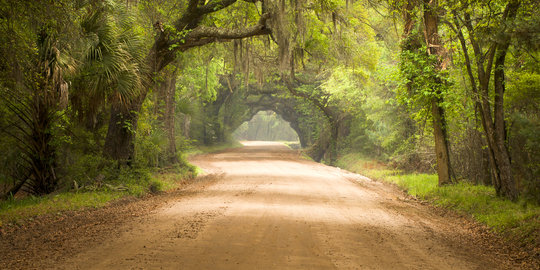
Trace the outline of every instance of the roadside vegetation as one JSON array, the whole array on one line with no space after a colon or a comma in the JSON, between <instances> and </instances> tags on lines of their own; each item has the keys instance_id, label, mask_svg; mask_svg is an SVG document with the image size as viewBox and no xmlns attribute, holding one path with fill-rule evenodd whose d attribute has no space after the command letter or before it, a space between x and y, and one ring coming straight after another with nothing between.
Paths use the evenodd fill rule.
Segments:
<instances>
[{"instance_id":1,"label":"roadside vegetation","mask_svg":"<svg viewBox=\"0 0 540 270\"><path fill-rule=\"evenodd\" d=\"M55 215L67 211L71 211L102 207L113 201L130 197L138 198L178 189L186 185L200 173L200 169L187 163L174 165L166 168L118 168L115 163L101 164L93 168L91 163L86 163L84 174L79 177L84 178L93 175L99 179L88 181L73 181L71 185L50 194L42 196L29 195L18 197L11 196L4 200L0 201L0 226L24 224L25 222L32 221L34 217L42 215ZM184 161L187 157L201 154L218 152L227 149L241 147L241 143L234 141L221 144L206 146L191 147L185 150L186 156L178 159ZM78 176L74 172L72 176Z\"/></svg>"},{"instance_id":2,"label":"roadside vegetation","mask_svg":"<svg viewBox=\"0 0 540 270\"><path fill-rule=\"evenodd\" d=\"M540 248L540 206L525 200L513 201L497 196L494 187L471 183L470 181L460 181L454 185L439 186L437 175L428 173L413 173L395 169L379 161L367 158L358 153L345 155L338 159L337 166L366 176L376 180L395 184L413 197L430 202L434 205L453 210L471 217L502 235L523 245Z\"/></svg>"},{"instance_id":3,"label":"roadside vegetation","mask_svg":"<svg viewBox=\"0 0 540 270\"><path fill-rule=\"evenodd\" d=\"M47 195L41 196L28 195L21 197L10 197L0 202L0 226L22 224L32 220L35 216L60 214L66 211L82 210L90 208L97 208L102 207L113 201L130 197L142 197L178 188L188 183L196 174L196 167L190 166L189 169L169 168L158 170L143 169L121 170L112 170L108 173L100 172L105 174L99 174L99 181L92 181L84 184L74 181L72 186L66 188Z\"/></svg>"}]
</instances>

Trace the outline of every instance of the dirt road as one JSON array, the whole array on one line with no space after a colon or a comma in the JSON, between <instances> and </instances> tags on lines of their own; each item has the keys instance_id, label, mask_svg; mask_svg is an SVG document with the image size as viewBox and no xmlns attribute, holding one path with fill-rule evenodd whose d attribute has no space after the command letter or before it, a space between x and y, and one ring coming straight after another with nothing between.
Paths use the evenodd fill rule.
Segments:
<instances>
[{"instance_id":1,"label":"dirt road","mask_svg":"<svg viewBox=\"0 0 540 270\"><path fill-rule=\"evenodd\" d=\"M248 142L245 147L196 158L192 161L212 177L203 184L197 185L183 194L164 203L151 212L118 225L118 233L100 241L92 241L68 258L63 258L48 267L63 269L507 269L511 267L503 256L497 256L478 247L470 232L452 217L443 217L430 208L410 199L394 188L339 169L300 159L298 154L277 143Z\"/></svg>"}]
</instances>

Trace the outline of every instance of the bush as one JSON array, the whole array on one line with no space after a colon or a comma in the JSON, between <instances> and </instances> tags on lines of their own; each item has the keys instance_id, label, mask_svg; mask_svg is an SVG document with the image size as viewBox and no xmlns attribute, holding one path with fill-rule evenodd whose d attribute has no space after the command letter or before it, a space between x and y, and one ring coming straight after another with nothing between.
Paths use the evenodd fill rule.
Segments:
<instances>
[{"instance_id":1,"label":"bush","mask_svg":"<svg viewBox=\"0 0 540 270\"><path fill-rule=\"evenodd\" d=\"M76 190L86 188L93 189L97 189L106 182L114 178L118 164L114 161L106 159L100 155L82 155L75 160L73 164L65 168L63 182L65 187L72 188Z\"/></svg>"}]
</instances>

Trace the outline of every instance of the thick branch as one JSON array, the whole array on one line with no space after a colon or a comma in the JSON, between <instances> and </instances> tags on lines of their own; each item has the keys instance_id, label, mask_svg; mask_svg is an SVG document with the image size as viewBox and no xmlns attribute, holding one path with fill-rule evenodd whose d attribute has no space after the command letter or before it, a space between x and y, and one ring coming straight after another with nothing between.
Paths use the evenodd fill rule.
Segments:
<instances>
[{"instance_id":1,"label":"thick branch","mask_svg":"<svg viewBox=\"0 0 540 270\"><path fill-rule=\"evenodd\" d=\"M318 108L319 108L328 119L331 124L338 119L332 107L326 105L326 101L322 101L317 98L310 95L306 93L296 90L295 85L294 87L293 82L289 81L291 80L285 76L282 76L282 80L284 84L289 91L293 96L300 97L304 98L310 101ZM324 100L326 98L322 97L320 97Z\"/></svg>"},{"instance_id":2,"label":"thick branch","mask_svg":"<svg viewBox=\"0 0 540 270\"><path fill-rule=\"evenodd\" d=\"M252 26L244 29L229 29L203 26L199 26L194 29L186 35L186 43L189 43L190 40L196 40L204 38L229 39L239 39L252 36L258 35L269 34L271 30L266 27L266 21L270 16L269 12L262 15L257 25Z\"/></svg>"},{"instance_id":3,"label":"thick branch","mask_svg":"<svg viewBox=\"0 0 540 270\"><path fill-rule=\"evenodd\" d=\"M211 0L205 5L201 6L198 8L198 12L205 14L212 13L225 8L237 2L237 0ZM246 2L255 3L259 1L260 0L243 0Z\"/></svg>"},{"instance_id":4,"label":"thick branch","mask_svg":"<svg viewBox=\"0 0 540 270\"><path fill-rule=\"evenodd\" d=\"M260 35L266 35L271 33L270 29L266 27L265 22L269 18L270 14L263 14L258 24L244 29L229 29L213 27L201 26L196 27L195 29L187 34L183 43L179 44L178 48L183 51L193 47L197 47L216 42L225 42L234 39L240 39Z\"/></svg>"},{"instance_id":5,"label":"thick branch","mask_svg":"<svg viewBox=\"0 0 540 270\"><path fill-rule=\"evenodd\" d=\"M212 27L200 26L196 28L191 32L187 36L186 43L204 38L227 39L239 39L259 35L265 35L270 33L270 30L263 25L258 25L250 27L243 29L228 29L218 28Z\"/></svg>"},{"instance_id":6,"label":"thick branch","mask_svg":"<svg viewBox=\"0 0 540 270\"><path fill-rule=\"evenodd\" d=\"M198 12L204 14L212 13L225 8L231 5L237 1L238 0L211 0L205 5L198 8Z\"/></svg>"}]
</instances>

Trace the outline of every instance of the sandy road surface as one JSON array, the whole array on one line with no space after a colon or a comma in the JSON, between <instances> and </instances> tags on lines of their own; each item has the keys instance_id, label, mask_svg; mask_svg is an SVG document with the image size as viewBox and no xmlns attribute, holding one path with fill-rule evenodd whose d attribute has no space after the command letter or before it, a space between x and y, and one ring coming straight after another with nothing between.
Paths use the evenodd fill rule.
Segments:
<instances>
[{"instance_id":1,"label":"sandy road surface","mask_svg":"<svg viewBox=\"0 0 540 270\"><path fill-rule=\"evenodd\" d=\"M245 147L217 154L202 156L192 161L208 173L221 175L201 192L173 201L135 222L126 224L123 233L97 246L93 246L66 261L59 267L67 269L359 269L494 269L502 265L494 258L487 257L460 236L467 234L449 221L414 203L404 201L400 193L387 186L338 169L299 159L297 154L278 144L249 142Z\"/></svg>"},{"instance_id":2,"label":"sandy road surface","mask_svg":"<svg viewBox=\"0 0 540 270\"><path fill-rule=\"evenodd\" d=\"M393 187L335 168L300 159L297 153L280 144L249 142L246 147L215 154L199 156L193 162L209 173L187 188L174 192L85 212L69 213L59 217L40 219L24 228L8 233L0 232L0 269L284 269L508 269L518 265L503 253L495 254L502 249L490 240L479 241L478 233L471 233L471 228L461 217L439 215L434 209L407 198Z\"/></svg>"}]
</instances>

